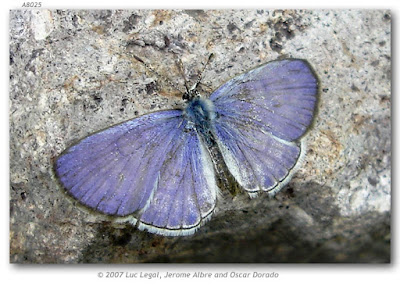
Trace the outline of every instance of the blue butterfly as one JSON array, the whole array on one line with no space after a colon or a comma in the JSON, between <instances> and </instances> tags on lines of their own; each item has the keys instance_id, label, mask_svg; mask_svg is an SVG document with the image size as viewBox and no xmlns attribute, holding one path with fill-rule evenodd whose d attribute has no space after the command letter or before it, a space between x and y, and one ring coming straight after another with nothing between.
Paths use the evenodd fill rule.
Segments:
<instances>
[{"instance_id":1,"label":"blue butterfly","mask_svg":"<svg viewBox=\"0 0 400 286\"><path fill-rule=\"evenodd\" d=\"M192 234L213 215L217 202L219 190L216 173L219 157L223 159L224 164L238 185L252 197L261 192L276 193L289 181L294 171L298 167L303 151L301 139L311 124L315 115L319 90L317 76L306 60L286 59L269 62L236 77L223 84L207 98L200 95L197 89L199 81L184 93L185 107L181 109L159 111L141 116L86 137L62 153L55 161L55 172L64 188L81 203L104 214L111 215L130 222L139 228L156 234L177 236Z\"/></svg>"}]
</instances>

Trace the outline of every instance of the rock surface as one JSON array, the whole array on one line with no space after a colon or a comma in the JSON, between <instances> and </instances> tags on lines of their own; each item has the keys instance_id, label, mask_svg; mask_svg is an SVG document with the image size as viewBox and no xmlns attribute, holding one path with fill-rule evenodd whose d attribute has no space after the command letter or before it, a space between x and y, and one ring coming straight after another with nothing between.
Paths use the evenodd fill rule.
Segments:
<instances>
[{"instance_id":1,"label":"rock surface","mask_svg":"<svg viewBox=\"0 0 400 286\"><path fill-rule=\"evenodd\" d=\"M390 262L391 156L391 13L383 10L236 10L11 10L10 18L10 262L15 263L86 263L187 262ZM232 77L273 59L289 57L307 59L319 75L321 86L319 112L314 125L307 136L307 154L304 164L286 187L272 199L262 196L251 200L243 193L234 198L226 191L213 218L191 237L163 237L139 231L129 225L112 223L95 213L82 208L65 194L58 184L52 168L54 158L77 140L96 131L151 111L181 106L180 92L167 85L162 77L167 77L183 89L183 80L175 64L176 59L182 60L187 76L193 80L211 51L216 56L204 74L205 92L210 92ZM142 57L158 71L160 77L148 73L142 65L133 59L133 54Z\"/></svg>"}]
</instances>

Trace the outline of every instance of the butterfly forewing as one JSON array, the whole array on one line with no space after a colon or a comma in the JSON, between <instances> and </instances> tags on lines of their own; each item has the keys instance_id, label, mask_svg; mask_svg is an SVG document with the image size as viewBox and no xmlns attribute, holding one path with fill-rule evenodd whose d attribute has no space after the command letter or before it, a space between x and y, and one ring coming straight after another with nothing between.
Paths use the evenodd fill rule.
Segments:
<instances>
[{"instance_id":1,"label":"butterfly forewing","mask_svg":"<svg viewBox=\"0 0 400 286\"><path fill-rule=\"evenodd\" d=\"M270 62L257 68L236 77L226 83L216 90L209 98L214 102L216 112L220 115L228 118L232 121L235 121L238 126L243 125L254 126L279 138L287 141L291 141L295 140L304 134L313 119L318 91L318 81L313 71L305 61L301 60L283 60Z\"/></svg>"}]
</instances>

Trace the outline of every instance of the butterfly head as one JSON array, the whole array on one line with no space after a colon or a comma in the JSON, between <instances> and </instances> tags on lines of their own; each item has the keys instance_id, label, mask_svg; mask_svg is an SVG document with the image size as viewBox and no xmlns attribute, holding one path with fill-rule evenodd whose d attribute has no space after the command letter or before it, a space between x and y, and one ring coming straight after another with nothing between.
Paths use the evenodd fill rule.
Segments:
<instances>
[{"instance_id":1,"label":"butterfly head","mask_svg":"<svg viewBox=\"0 0 400 286\"><path fill-rule=\"evenodd\" d=\"M188 102L194 100L192 99L201 98L201 95L197 89L197 84L192 87L192 88L187 90L182 96L182 99L188 101Z\"/></svg>"}]
</instances>

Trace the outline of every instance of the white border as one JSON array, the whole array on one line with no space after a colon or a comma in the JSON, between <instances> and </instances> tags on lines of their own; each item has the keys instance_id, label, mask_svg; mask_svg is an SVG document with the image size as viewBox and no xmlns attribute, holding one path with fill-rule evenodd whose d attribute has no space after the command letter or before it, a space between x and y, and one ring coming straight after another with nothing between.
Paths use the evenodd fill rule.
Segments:
<instances>
[{"instance_id":1,"label":"white border","mask_svg":"<svg viewBox=\"0 0 400 286\"><path fill-rule=\"evenodd\" d=\"M279 280L255 280L237 279L238 283L250 283L254 285L265 285L269 283L288 285L296 285L302 282L308 286L326 284L333 285L342 284L346 285L373 284L391 284L399 278L398 249L396 241L399 236L399 227L395 225L398 221L396 208L399 204L398 200L399 196L394 192L393 200L392 265L301 265L250 265L137 265L117 265L113 266L101 265L80 265L76 267L58 266L39 266L33 267L13 265L9 264L9 163L8 106L8 67L9 63L8 50L9 36L8 31L9 9L19 9L23 1L6 1L1 2L2 10L1 40L2 53L1 62L3 96L0 97L2 101L0 105L3 110L0 114L2 118L0 127L2 136L1 145L2 149L0 153L2 166L1 172L3 213L1 221L2 232L1 257L2 280L13 285L52 285L56 283L77 283L74 285L84 285L88 283L99 285L108 285L116 283L120 285L133 285L137 284L152 285L186 285L190 283L219 283L230 282L225 279L219 280L182 279L158 280L101 279L97 277L98 271L172 271L193 272L199 270L212 272L221 271L274 271L280 274ZM133 9L142 8L190 8L237 9L266 8L351 9L392 9L393 55L393 79L395 78L398 61L395 49L399 35L398 18L400 14L400 1L396 0L364 1L352 1L337 0L332 4L315 0L268 2L261 2L256 0L220 2L205 0L199 2L193 1L155 1L149 0L144 2L115 0L108 2L90 0L84 1L69 0L69 1L52 0L42 2L45 8L80 9L129 8ZM393 152L393 179L400 177L395 163L399 160L398 152ZM396 112L393 112L393 120L394 134L399 134ZM399 100L393 100L393 110L399 110ZM393 81L393 94L396 94L397 84ZM397 138L393 137L392 146L397 146ZM395 179L392 190L397 190Z\"/></svg>"}]
</instances>

